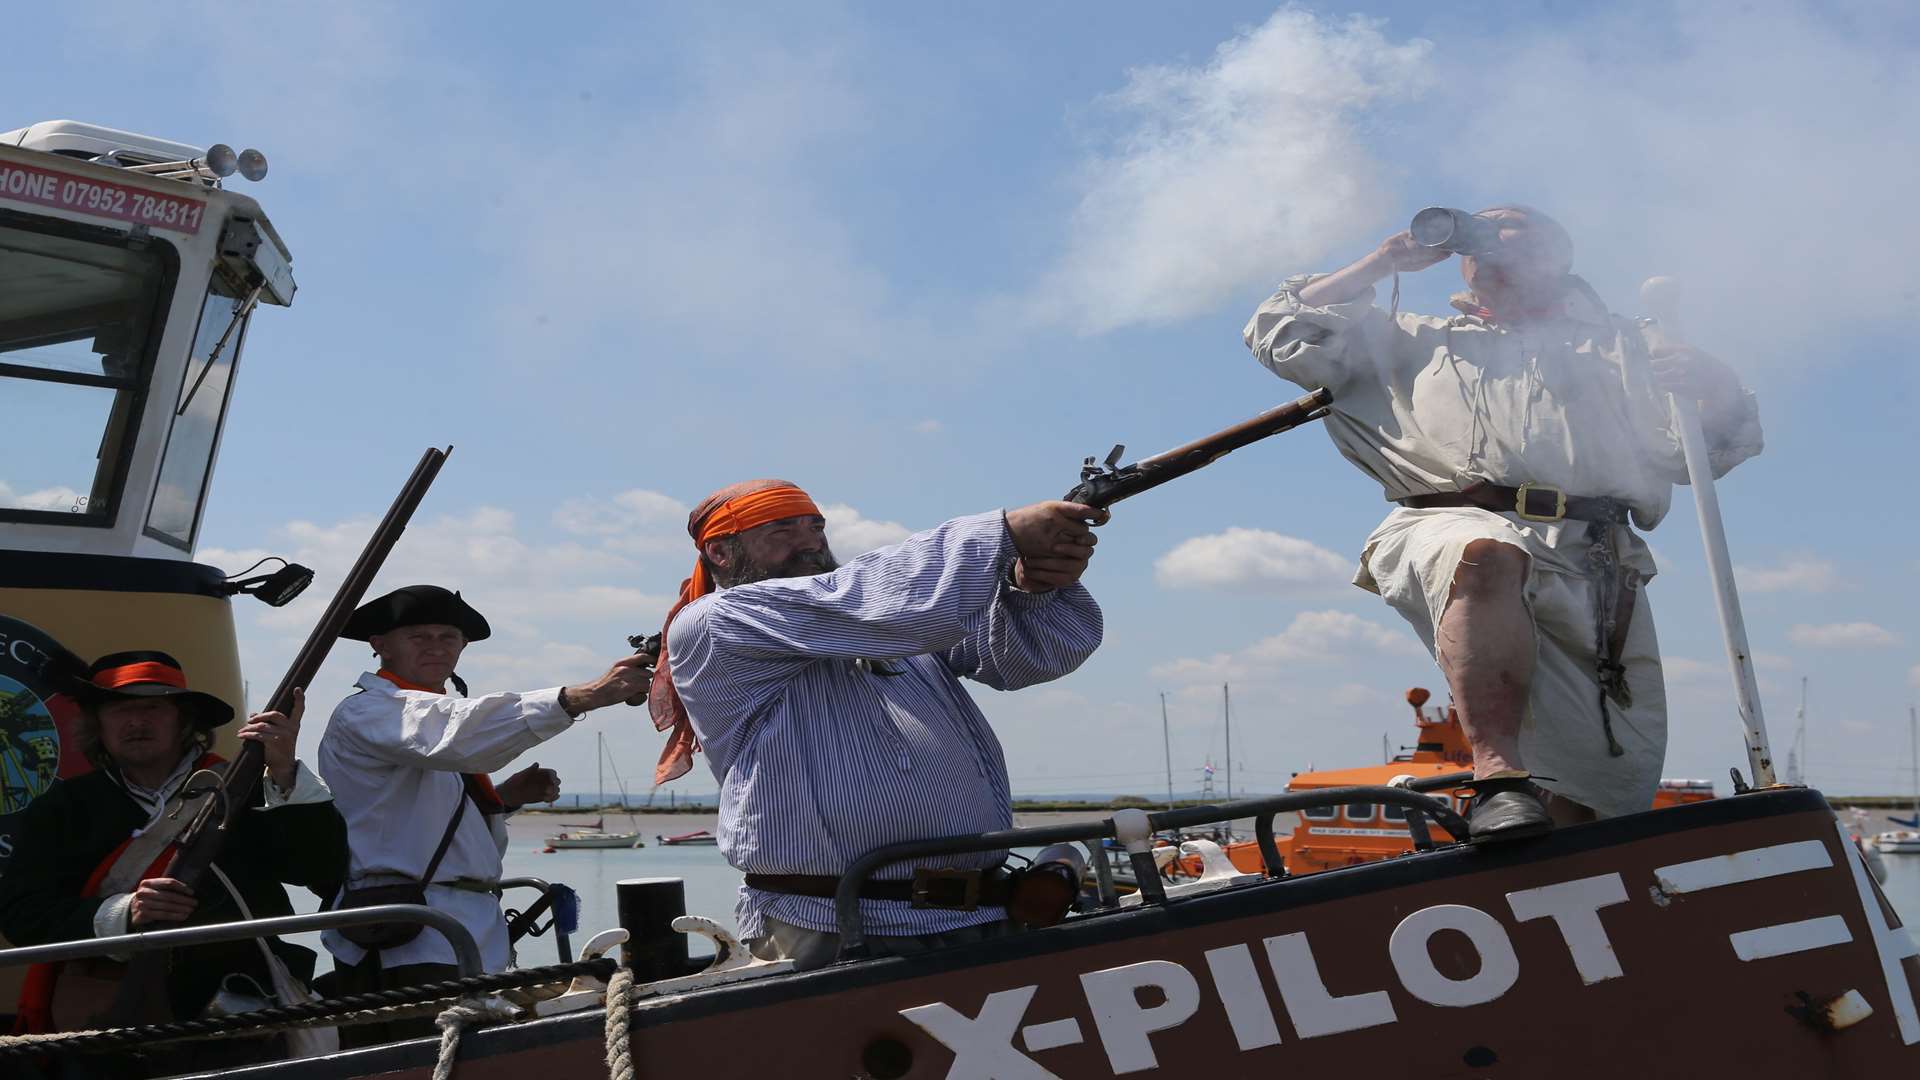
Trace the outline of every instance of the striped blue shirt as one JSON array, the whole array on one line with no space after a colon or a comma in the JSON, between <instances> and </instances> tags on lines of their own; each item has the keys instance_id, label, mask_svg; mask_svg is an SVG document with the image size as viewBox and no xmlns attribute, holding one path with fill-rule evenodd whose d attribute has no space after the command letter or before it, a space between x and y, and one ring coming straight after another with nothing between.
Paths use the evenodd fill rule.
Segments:
<instances>
[{"instance_id":1,"label":"striped blue shirt","mask_svg":"<svg viewBox=\"0 0 1920 1080\"><path fill-rule=\"evenodd\" d=\"M1016 552L1001 511L961 518L857 558L828 575L759 581L701 597L675 616L668 635L673 679L720 786L719 844L730 865L751 873L838 875L865 851L893 842L1010 828L1010 792L1001 745L957 676L1007 691L1051 680L1075 670L1102 641L1102 612L1083 586L1030 595L1007 584ZM763 936L767 916L819 931L836 928L831 900L765 892L743 886L736 912L742 937ZM912 908L904 902L863 900L864 926L874 935L939 933L1004 917L999 907L967 912ZM987 867L1000 863L1003 852L922 860L928 866ZM911 865L882 869L880 878L909 878ZM860 659L883 661L899 675L880 675Z\"/></svg>"}]
</instances>

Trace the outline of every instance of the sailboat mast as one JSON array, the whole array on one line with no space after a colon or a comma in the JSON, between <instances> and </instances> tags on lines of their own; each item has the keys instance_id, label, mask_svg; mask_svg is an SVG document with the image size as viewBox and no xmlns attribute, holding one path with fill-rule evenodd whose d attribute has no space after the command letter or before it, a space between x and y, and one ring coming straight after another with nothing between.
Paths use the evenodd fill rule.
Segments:
<instances>
[{"instance_id":1,"label":"sailboat mast","mask_svg":"<svg viewBox=\"0 0 1920 1080\"><path fill-rule=\"evenodd\" d=\"M1166 692L1161 692L1160 701L1162 707L1163 729L1163 749L1165 756L1167 787L1167 802L1169 809L1173 808L1174 802L1170 747L1170 732L1168 721L1166 698Z\"/></svg>"},{"instance_id":2,"label":"sailboat mast","mask_svg":"<svg viewBox=\"0 0 1920 1080\"><path fill-rule=\"evenodd\" d=\"M1912 758L1914 802L1913 816L1920 820L1920 714L1916 714L1916 707L1910 704L1910 754Z\"/></svg>"},{"instance_id":3,"label":"sailboat mast","mask_svg":"<svg viewBox=\"0 0 1920 1080\"><path fill-rule=\"evenodd\" d=\"M1231 746L1231 729L1230 688L1229 684L1223 683L1223 711L1225 718L1226 785L1226 799L1231 800L1233 796L1232 779L1233 756Z\"/></svg>"},{"instance_id":4,"label":"sailboat mast","mask_svg":"<svg viewBox=\"0 0 1920 1080\"><path fill-rule=\"evenodd\" d=\"M597 732L597 765L599 770L596 791L596 798L604 809L604 767L605 757L603 732Z\"/></svg>"}]
</instances>

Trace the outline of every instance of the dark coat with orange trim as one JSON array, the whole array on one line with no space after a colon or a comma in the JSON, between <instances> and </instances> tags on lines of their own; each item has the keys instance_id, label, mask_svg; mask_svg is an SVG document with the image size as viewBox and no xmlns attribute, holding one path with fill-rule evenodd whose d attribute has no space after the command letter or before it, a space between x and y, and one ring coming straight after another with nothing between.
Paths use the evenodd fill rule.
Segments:
<instances>
[{"instance_id":1,"label":"dark coat with orange trim","mask_svg":"<svg viewBox=\"0 0 1920 1080\"><path fill-rule=\"evenodd\" d=\"M96 866L145 822L146 814L107 774L98 771L56 782L30 804L14 834L15 846L0 881L0 933L17 946L93 938L95 916L104 898L81 895ZM256 919L294 913L284 883L304 886L325 899L336 892L345 868L346 827L332 801L251 810L240 815L217 863L245 899ZM227 972L246 972L270 990L263 959L250 940L175 950L167 986L176 1018L198 1016ZM201 891L192 924L238 921L242 915L218 880ZM311 979L316 956L309 949L272 939L268 942L298 979Z\"/></svg>"}]
</instances>

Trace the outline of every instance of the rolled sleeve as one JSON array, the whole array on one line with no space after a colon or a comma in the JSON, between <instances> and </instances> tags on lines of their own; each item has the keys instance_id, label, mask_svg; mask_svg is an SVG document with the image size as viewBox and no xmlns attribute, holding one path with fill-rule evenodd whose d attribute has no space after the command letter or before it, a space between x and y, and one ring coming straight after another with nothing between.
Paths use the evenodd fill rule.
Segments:
<instances>
[{"instance_id":1,"label":"rolled sleeve","mask_svg":"<svg viewBox=\"0 0 1920 1080\"><path fill-rule=\"evenodd\" d=\"M1243 331L1244 340L1256 359L1275 374L1305 388L1327 387L1338 394L1347 376L1353 354L1370 325L1387 323L1387 316L1372 304L1376 293L1370 286L1363 295L1347 303L1323 306L1307 305L1299 299L1299 291L1325 274L1303 274L1287 278L1278 291L1258 308Z\"/></svg>"},{"instance_id":2,"label":"rolled sleeve","mask_svg":"<svg viewBox=\"0 0 1920 1080\"><path fill-rule=\"evenodd\" d=\"M294 784L289 792L282 794L268 775L262 785L263 803L258 810L271 810L279 807L327 802L333 800L332 792L320 778L302 762L296 761Z\"/></svg>"},{"instance_id":3,"label":"rolled sleeve","mask_svg":"<svg viewBox=\"0 0 1920 1080\"><path fill-rule=\"evenodd\" d=\"M1709 457L1712 470L1716 478L1723 476L1733 468L1746 460L1759 454L1764 447L1764 436L1761 426L1756 396L1752 391L1743 389L1740 400L1731 414L1731 421L1724 419L1713 429L1705 433L1709 447Z\"/></svg>"},{"instance_id":4,"label":"rolled sleeve","mask_svg":"<svg viewBox=\"0 0 1920 1080\"><path fill-rule=\"evenodd\" d=\"M93 920L94 935L101 938L125 935L129 932L130 908L132 893L120 893L106 898L94 913Z\"/></svg>"}]
</instances>

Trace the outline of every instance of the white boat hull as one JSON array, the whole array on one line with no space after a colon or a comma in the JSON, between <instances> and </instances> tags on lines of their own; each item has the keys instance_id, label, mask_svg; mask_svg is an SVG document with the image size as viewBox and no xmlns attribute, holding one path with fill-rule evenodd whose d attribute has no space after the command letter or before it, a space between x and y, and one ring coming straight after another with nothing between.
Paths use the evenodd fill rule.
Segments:
<instances>
[{"instance_id":1,"label":"white boat hull","mask_svg":"<svg viewBox=\"0 0 1920 1080\"><path fill-rule=\"evenodd\" d=\"M1912 831L1890 831L1878 834L1873 841L1874 847L1883 854L1895 853L1900 854L1920 854L1920 832Z\"/></svg>"},{"instance_id":2,"label":"white boat hull","mask_svg":"<svg viewBox=\"0 0 1920 1080\"><path fill-rule=\"evenodd\" d=\"M637 848L646 846L640 834L562 834L546 837L547 846L557 849L607 848Z\"/></svg>"}]
</instances>

